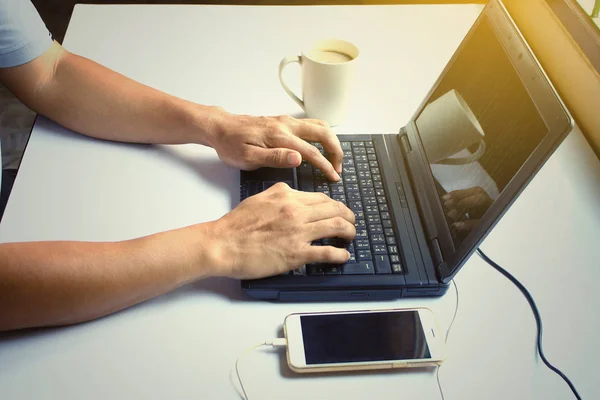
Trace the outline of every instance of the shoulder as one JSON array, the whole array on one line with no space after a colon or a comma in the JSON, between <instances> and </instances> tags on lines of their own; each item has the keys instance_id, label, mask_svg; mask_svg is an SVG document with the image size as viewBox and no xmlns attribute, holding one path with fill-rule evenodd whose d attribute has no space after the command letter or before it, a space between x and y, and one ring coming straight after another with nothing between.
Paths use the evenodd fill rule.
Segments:
<instances>
[{"instance_id":1,"label":"shoulder","mask_svg":"<svg viewBox=\"0 0 600 400\"><path fill-rule=\"evenodd\" d=\"M52 43L52 39L51 35L36 9L30 0L0 0L0 68L16 66L26 63L36 58L49 48Z\"/></svg>"}]
</instances>

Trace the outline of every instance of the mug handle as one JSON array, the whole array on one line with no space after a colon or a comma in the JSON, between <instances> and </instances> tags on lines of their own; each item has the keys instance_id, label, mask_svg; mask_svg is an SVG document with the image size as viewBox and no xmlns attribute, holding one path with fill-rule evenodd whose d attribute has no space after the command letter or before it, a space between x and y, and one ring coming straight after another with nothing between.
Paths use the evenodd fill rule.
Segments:
<instances>
[{"instance_id":1,"label":"mug handle","mask_svg":"<svg viewBox=\"0 0 600 400\"><path fill-rule=\"evenodd\" d=\"M289 56L282 59L279 66L279 79L282 86L286 93L304 110L304 102L295 94L291 90L284 81L283 78L282 73L285 67L289 64L295 62L302 66L301 58L298 56Z\"/></svg>"},{"instance_id":2,"label":"mug handle","mask_svg":"<svg viewBox=\"0 0 600 400\"><path fill-rule=\"evenodd\" d=\"M485 140L481 139L477 151L469 157L461 158L447 158L438 162L435 164L454 165L463 165L475 162L484 155L486 148Z\"/></svg>"}]
</instances>

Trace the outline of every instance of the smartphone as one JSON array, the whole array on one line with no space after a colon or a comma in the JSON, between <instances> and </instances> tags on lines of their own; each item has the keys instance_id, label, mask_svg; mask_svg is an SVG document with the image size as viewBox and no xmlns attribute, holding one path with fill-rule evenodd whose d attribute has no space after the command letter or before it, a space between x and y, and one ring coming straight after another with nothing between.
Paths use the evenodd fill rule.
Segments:
<instances>
[{"instance_id":1,"label":"smartphone","mask_svg":"<svg viewBox=\"0 0 600 400\"><path fill-rule=\"evenodd\" d=\"M444 359L445 347L442 334L432 311L427 308L414 308L410 309L396 309L289 314L285 319L284 328L287 345L287 361L292 370L299 373L377 369L384 369L431 366L441 365Z\"/></svg>"}]
</instances>

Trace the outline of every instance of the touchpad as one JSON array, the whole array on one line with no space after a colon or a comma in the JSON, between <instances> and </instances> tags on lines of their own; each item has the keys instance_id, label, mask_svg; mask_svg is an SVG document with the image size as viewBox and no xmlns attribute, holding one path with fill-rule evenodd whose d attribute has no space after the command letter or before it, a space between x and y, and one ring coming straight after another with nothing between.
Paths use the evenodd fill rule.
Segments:
<instances>
[{"instance_id":1,"label":"touchpad","mask_svg":"<svg viewBox=\"0 0 600 400\"><path fill-rule=\"evenodd\" d=\"M246 171L244 172L246 179L254 181L260 182L258 190L266 190L270 187L279 182L283 182L292 188L296 188L293 169L289 168L275 168L266 167L251 171Z\"/></svg>"}]
</instances>

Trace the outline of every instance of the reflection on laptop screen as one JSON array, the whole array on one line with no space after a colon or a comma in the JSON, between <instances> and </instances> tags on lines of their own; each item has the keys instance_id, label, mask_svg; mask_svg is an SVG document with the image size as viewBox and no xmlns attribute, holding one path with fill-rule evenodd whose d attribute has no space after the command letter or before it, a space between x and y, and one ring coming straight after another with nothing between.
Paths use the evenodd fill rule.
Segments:
<instances>
[{"instance_id":1,"label":"reflection on laptop screen","mask_svg":"<svg viewBox=\"0 0 600 400\"><path fill-rule=\"evenodd\" d=\"M461 50L418 117L416 123L437 188L456 249L519 170L548 132L547 128L504 49L497 38L487 16L481 22Z\"/></svg>"}]
</instances>

